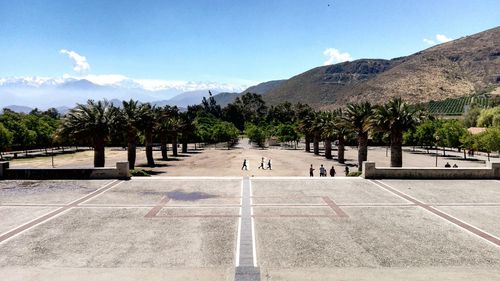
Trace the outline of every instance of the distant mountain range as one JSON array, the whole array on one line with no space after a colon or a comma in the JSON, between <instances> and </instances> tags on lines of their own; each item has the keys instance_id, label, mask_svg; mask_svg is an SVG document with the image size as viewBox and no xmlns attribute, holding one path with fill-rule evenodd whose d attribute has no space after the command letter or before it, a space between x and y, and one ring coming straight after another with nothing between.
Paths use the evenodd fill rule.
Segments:
<instances>
[{"instance_id":1,"label":"distant mountain range","mask_svg":"<svg viewBox=\"0 0 500 281\"><path fill-rule=\"evenodd\" d=\"M329 108L341 106L347 103L365 100L375 103L385 102L390 97L399 96L414 103L451 98L469 95L475 92L491 92L500 87L500 26L489 30L432 47L409 56L396 58L390 60L376 59L363 59L315 68L293 77L282 83L264 96L264 100L270 104L274 104L286 101L307 103L317 108Z\"/></svg>"},{"instance_id":2,"label":"distant mountain range","mask_svg":"<svg viewBox=\"0 0 500 281\"><path fill-rule=\"evenodd\" d=\"M89 98L98 99L108 98L107 99L127 100L131 98L145 102L149 102L161 104L177 105L181 107L185 107L190 104L196 104L200 103L203 96L208 96L208 90L215 94L222 92L233 91L241 91L243 88L236 86L215 83L179 82L174 82L170 85L158 85L155 89L150 85L144 85L137 81L130 79L122 80L116 83L101 85L86 79L64 78L53 79L51 78L29 77L19 77L17 78L0 78L0 108L11 108L20 111L25 111L29 108L38 108L43 110L52 107L71 107L78 103L85 103Z\"/></svg>"}]
</instances>

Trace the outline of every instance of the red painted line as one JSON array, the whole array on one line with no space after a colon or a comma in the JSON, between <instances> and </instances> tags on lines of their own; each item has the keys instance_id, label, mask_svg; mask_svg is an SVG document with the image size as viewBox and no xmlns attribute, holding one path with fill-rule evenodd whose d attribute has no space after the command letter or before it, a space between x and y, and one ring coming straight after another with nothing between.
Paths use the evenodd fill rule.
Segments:
<instances>
[{"instance_id":1,"label":"red painted line","mask_svg":"<svg viewBox=\"0 0 500 281\"><path fill-rule=\"evenodd\" d=\"M411 202L440 217L468 231L500 247L500 239L489 234L475 227L457 219L424 203L405 194L393 188L382 182L378 181L380 187L381 187L392 193L397 195Z\"/></svg>"},{"instance_id":2,"label":"red painted line","mask_svg":"<svg viewBox=\"0 0 500 281\"><path fill-rule=\"evenodd\" d=\"M145 216L145 218L152 218L156 216L161 210L170 200L171 199L166 196L164 196L159 203L159 204L152 208Z\"/></svg>"},{"instance_id":3,"label":"red painted line","mask_svg":"<svg viewBox=\"0 0 500 281\"><path fill-rule=\"evenodd\" d=\"M81 203L86 201L106 191L120 183L121 182L112 182L89 194L66 205L60 208L31 221L8 232L0 236L0 243L24 231L29 229L50 219L61 213L66 211L76 206Z\"/></svg>"},{"instance_id":4,"label":"red painted line","mask_svg":"<svg viewBox=\"0 0 500 281\"><path fill-rule=\"evenodd\" d=\"M324 196L323 198L322 196L323 201L330 206L337 215L338 217L345 218L349 218L349 216L328 196Z\"/></svg>"}]
</instances>

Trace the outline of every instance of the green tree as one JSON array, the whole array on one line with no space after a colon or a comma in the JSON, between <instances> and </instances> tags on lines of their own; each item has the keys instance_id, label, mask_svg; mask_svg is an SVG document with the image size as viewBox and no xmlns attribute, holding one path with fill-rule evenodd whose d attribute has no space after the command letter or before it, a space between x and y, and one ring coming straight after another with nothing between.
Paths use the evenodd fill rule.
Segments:
<instances>
[{"instance_id":1,"label":"green tree","mask_svg":"<svg viewBox=\"0 0 500 281\"><path fill-rule=\"evenodd\" d=\"M119 111L106 100L100 101L88 100L87 104L79 104L67 114L62 123L60 130L61 135L69 136L74 139L85 139L89 140L94 149L94 167L103 167L105 164L105 144L111 132L111 128L115 123Z\"/></svg>"},{"instance_id":2,"label":"green tree","mask_svg":"<svg viewBox=\"0 0 500 281\"><path fill-rule=\"evenodd\" d=\"M140 104L140 108L139 110L140 114L139 119L138 128L143 131L145 144L146 153L147 165L154 168L155 162L153 156L153 135L155 128L157 124L157 118L156 107L148 103Z\"/></svg>"},{"instance_id":3,"label":"green tree","mask_svg":"<svg viewBox=\"0 0 500 281\"><path fill-rule=\"evenodd\" d=\"M500 125L500 106L496 107L482 110L478 118L477 125L480 127L490 127Z\"/></svg>"},{"instance_id":4,"label":"green tree","mask_svg":"<svg viewBox=\"0 0 500 281\"><path fill-rule=\"evenodd\" d=\"M466 128L475 127L477 126L477 121L480 115L481 111L481 110L476 104L472 104L469 109L465 112L463 121Z\"/></svg>"},{"instance_id":5,"label":"green tree","mask_svg":"<svg viewBox=\"0 0 500 281\"><path fill-rule=\"evenodd\" d=\"M129 169L134 169L135 167L138 136L140 130L141 122L141 118L144 113L142 112L145 108L140 105L138 101L131 100L129 101L122 101L122 108L120 111L120 123L125 131L127 142L127 159L129 163Z\"/></svg>"},{"instance_id":6,"label":"green tree","mask_svg":"<svg viewBox=\"0 0 500 281\"><path fill-rule=\"evenodd\" d=\"M275 133L278 138L279 142L293 142L295 145L295 149L297 148L297 144L300 140L300 135L295 126L290 124L279 124L275 129Z\"/></svg>"},{"instance_id":7,"label":"green tree","mask_svg":"<svg viewBox=\"0 0 500 281\"><path fill-rule=\"evenodd\" d=\"M13 134L1 123L0 124L0 159L4 159L3 158L2 152L8 147L11 146L13 138Z\"/></svg>"},{"instance_id":8,"label":"green tree","mask_svg":"<svg viewBox=\"0 0 500 281\"><path fill-rule=\"evenodd\" d=\"M391 155L391 167L402 167L402 150L403 132L416 126L420 121L422 114L415 108L409 105L400 98L393 98L385 104L376 108L374 116L374 125L377 130L389 133L390 137Z\"/></svg>"},{"instance_id":9,"label":"green tree","mask_svg":"<svg viewBox=\"0 0 500 281\"><path fill-rule=\"evenodd\" d=\"M215 124L212 129L212 133L213 139L217 142L226 142L227 144L227 149L229 150L233 145L237 143L239 132L239 130L232 123L224 121L220 121Z\"/></svg>"},{"instance_id":10,"label":"green tree","mask_svg":"<svg viewBox=\"0 0 500 281\"><path fill-rule=\"evenodd\" d=\"M455 148L461 148L460 138L464 135L466 130L462 126L458 120L448 120L441 123L441 126L437 128L435 135L439 138L439 143L443 148L443 155L446 155L446 147Z\"/></svg>"},{"instance_id":11,"label":"green tree","mask_svg":"<svg viewBox=\"0 0 500 281\"><path fill-rule=\"evenodd\" d=\"M441 121L437 120L427 120L416 126L415 131L415 139L418 145L424 146L427 150L427 153L429 153L429 149L435 145L436 143L436 139L435 137L437 129L441 126Z\"/></svg>"},{"instance_id":12,"label":"green tree","mask_svg":"<svg viewBox=\"0 0 500 281\"><path fill-rule=\"evenodd\" d=\"M477 135L477 139L479 150L487 152L488 157L488 161L490 161L490 153L494 151L500 151L500 125L497 125L497 126L489 128L485 131Z\"/></svg>"},{"instance_id":13,"label":"green tree","mask_svg":"<svg viewBox=\"0 0 500 281\"><path fill-rule=\"evenodd\" d=\"M252 142L256 144L261 148L265 148L265 144L268 137L268 133L265 128L249 123L247 123L246 126L245 133L250 140Z\"/></svg>"}]
</instances>

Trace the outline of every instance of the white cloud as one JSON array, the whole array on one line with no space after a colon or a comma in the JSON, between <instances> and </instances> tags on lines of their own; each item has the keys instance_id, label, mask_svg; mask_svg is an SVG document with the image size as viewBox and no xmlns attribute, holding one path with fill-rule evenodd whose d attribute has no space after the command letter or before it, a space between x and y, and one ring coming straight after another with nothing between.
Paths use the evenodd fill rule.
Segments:
<instances>
[{"instance_id":1,"label":"white cloud","mask_svg":"<svg viewBox=\"0 0 500 281\"><path fill-rule=\"evenodd\" d=\"M348 53L346 52L342 53L338 50L334 48L328 48L322 53L326 56L328 56L328 58L324 63L324 65L329 65L333 64L352 60L352 56Z\"/></svg>"},{"instance_id":2,"label":"white cloud","mask_svg":"<svg viewBox=\"0 0 500 281\"><path fill-rule=\"evenodd\" d=\"M90 65L87 61L86 57L79 54L74 51L70 50L62 49L60 51L61 54L66 54L73 62L73 70L80 73L81 72L86 71L90 69Z\"/></svg>"},{"instance_id":3,"label":"white cloud","mask_svg":"<svg viewBox=\"0 0 500 281\"><path fill-rule=\"evenodd\" d=\"M436 44L435 41L425 38L424 37L423 41L428 44L431 45L435 45Z\"/></svg>"},{"instance_id":4,"label":"white cloud","mask_svg":"<svg viewBox=\"0 0 500 281\"><path fill-rule=\"evenodd\" d=\"M433 40L425 38L422 40L426 43L430 45L435 45L437 41L437 43L445 43L453 40L453 39L441 34L438 34L435 36L436 40Z\"/></svg>"},{"instance_id":5,"label":"white cloud","mask_svg":"<svg viewBox=\"0 0 500 281\"><path fill-rule=\"evenodd\" d=\"M448 42L453 40L454 39L449 38L446 36L441 34L437 34L436 37L437 41L441 43L443 43Z\"/></svg>"}]
</instances>

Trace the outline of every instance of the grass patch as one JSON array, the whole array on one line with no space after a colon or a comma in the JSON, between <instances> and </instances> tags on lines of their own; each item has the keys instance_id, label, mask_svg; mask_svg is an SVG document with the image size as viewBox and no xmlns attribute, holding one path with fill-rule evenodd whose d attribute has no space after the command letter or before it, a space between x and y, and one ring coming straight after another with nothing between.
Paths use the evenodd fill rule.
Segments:
<instances>
[{"instance_id":1,"label":"grass patch","mask_svg":"<svg viewBox=\"0 0 500 281\"><path fill-rule=\"evenodd\" d=\"M130 174L133 176L144 177L148 177L151 175L145 171L141 169L132 169L134 170L130 170Z\"/></svg>"},{"instance_id":2,"label":"grass patch","mask_svg":"<svg viewBox=\"0 0 500 281\"><path fill-rule=\"evenodd\" d=\"M358 177L363 173L359 171L354 171L352 172L351 172L346 176L351 177Z\"/></svg>"}]
</instances>

